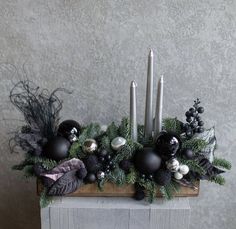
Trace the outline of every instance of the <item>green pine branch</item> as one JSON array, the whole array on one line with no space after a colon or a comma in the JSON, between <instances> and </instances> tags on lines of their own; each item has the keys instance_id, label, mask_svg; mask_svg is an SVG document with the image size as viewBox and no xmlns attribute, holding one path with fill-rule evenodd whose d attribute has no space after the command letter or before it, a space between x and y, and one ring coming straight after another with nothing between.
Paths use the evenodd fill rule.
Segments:
<instances>
[{"instance_id":1,"label":"green pine branch","mask_svg":"<svg viewBox=\"0 0 236 229\"><path fill-rule=\"evenodd\" d=\"M73 143L71 147L70 146L69 154L69 158L79 158L81 159L85 157L87 155L83 152L81 142L80 144L77 140L77 142Z\"/></svg>"},{"instance_id":2,"label":"green pine branch","mask_svg":"<svg viewBox=\"0 0 236 229\"><path fill-rule=\"evenodd\" d=\"M206 147L208 143L205 141L201 139L192 138L192 139L187 140L183 141L182 145L182 149L189 149L193 150L193 152L197 153L201 151Z\"/></svg>"},{"instance_id":3,"label":"green pine branch","mask_svg":"<svg viewBox=\"0 0 236 229\"><path fill-rule=\"evenodd\" d=\"M180 185L173 181L171 181L171 183L167 185L163 186L160 187L160 191L162 195L165 199L170 200L172 199L174 194L178 192L179 192L180 188Z\"/></svg>"},{"instance_id":4,"label":"green pine branch","mask_svg":"<svg viewBox=\"0 0 236 229\"><path fill-rule=\"evenodd\" d=\"M181 122L176 118L165 118L163 121L163 129L168 132L173 132L177 134L181 134Z\"/></svg>"},{"instance_id":5,"label":"green pine branch","mask_svg":"<svg viewBox=\"0 0 236 229\"><path fill-rule=\"evenodd\" d=\"M148 202L152 203L156 196L157 192L157 186L155 182L151 180L147 179L139 178L137 181L138 184L143 187L146 191L146 195Z\"/></svg>"},{"instance_id":6,"label":"green pine branch","mask_svg":"<svg viewBox=\"0 0 236 229\"><path fill-rule=\"evenodd\" d=\"M182 164L184 164L188 166L191 171L196 172L201 175L205 175L206 171L205 170L202 166L200 166L198 162L194 160L186 160L182 158L178 158L179 162Z\"/></svg>"},{"instance_id":7,"label":"green pine branch","mask_svg":"<svg viewBox=\"0 0 236 229\"><path fill-rule=\"evenodd\" d=\"M110 144L111 142L108 136L103 136L101 140L101 144L100 142L101 148L105 149L109 151L111 149Z\"/></svg>"},{"instance_id":8,"label":"green pine branch","mask_svg":"<svg viewBox=\"0 0 236 229\"><path fill-rule=\"evenodd\" d=\"M92 123L90 124L85 128L83 130L80 136L79 137L78 142L81 144L83 144L85 140L90 138L93 139L97 138L102 132L101 129L100 125L96 123Z\"/></svg>"},{"instance_id":9,"label":"green pine branch","mask_svg":"<svg viewBox=\"0 0 236 229\"><path fill-rule=\"evenodd\" d=\"M130 120L128 118L124 117L121 122L121 123L119 127L119 132L120 136L126 139L130 139L131 137L130 126L131 128Z\"/></svg>"},{"instance_id":10,"label":"green pine branch","mask_svg":"<svg viewBox=\"0 0 236 229\"><path fill-rule=\"evenodd\" d=\"M44 190L41 192L40 197L40 207L43 208L47 207L52 201L53 200L52 197L47 196L47 190L45 187Z\"/></svg>"},{"instance_id":11,"label":"green pine branch","mask_svg":"<svg viewBox=\"0 0 236 229\"><path fill-rule=\"evenodd\" d=\"M218 176L215 176L211 178L210 179L209 181L213 182L220 185L224 185L225 183L226 182L224 177L220 175L216 175Z\"/></svg>"},{"instance_id":12,"label":"green pine branch","mask_svg":"<svg viewBox=\"0 0 236 229\"><path fill-rule=\"evenodd\" d=\"M114 122L112 122L108 127L106 133L108 137L111 141L115 138L118 137L119 133L118 135L118 127L116 126Z\"/></svg>"},{"instance_id":13,"label":"green pine branch","mask_svg":"<svg viewBox=\"0 0 236 229\"><path fill-rule=\"evenodd\" d=\"M138 175L137 171L133 168L131 168L130 171L126 176L126 183L131 184L132 184L136 183Z\"/></svg>"},{"instance_id":14,"label":"green pine branch","mask_svg":"<svg viewBox=\"0 0 236 229\"><path fill-rule=\"evenodd\" d=\"M107 178L110 182L114 183L118 186L121 186L125 184L126 182L126 176L124 171L118 167L115 169L111 172L112 173L107 174Z\"/></svg>"},{"instance_id":15,"label":"green pine branch","mask_svg":"<svg viewBox=\"0 0 236 229\"><path fill-rule=\"evenodd\" d=\"M225 169L230 170L232 166L230 162L225 159L221 158L214 157L213 163L211 163L215 166L220 167Z\"/></svg>"}]
</instances>

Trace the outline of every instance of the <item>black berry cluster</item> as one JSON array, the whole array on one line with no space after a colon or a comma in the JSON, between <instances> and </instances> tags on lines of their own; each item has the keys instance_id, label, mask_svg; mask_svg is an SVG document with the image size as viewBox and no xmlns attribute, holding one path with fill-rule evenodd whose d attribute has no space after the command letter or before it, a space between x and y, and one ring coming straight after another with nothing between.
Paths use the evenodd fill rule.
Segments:
<instances>
[{"instance_id":1,"label":"black berry cluster","mask_svg":"<svg viewBox=\"0 0 236 229\"><path fill-rule=\"evenodd\" d=\"M190 138L196 133L200 133L204 132L204 123L200 115L201 114L204 112L204 108L199 104L201 103L199 99L198 99L194 101L194 105L185 113L187 123L183 124L183 129L186 134L186 136Z\"/></svg>"},{"instance_id":2,"label":"black berry cluster","mask_svg":"<svg viewBox=\"0 0 236 229\"><path fill-rule=\"evenodd\" d=\"M104 149L100 149L102 150L99 150L97 154L98 156L99 161L102 165L102 169L105 173L109 173L110 171L115 169L115 166L112 160L113 159L113 155L106 150Z\"/></svg>"}]
</instances>

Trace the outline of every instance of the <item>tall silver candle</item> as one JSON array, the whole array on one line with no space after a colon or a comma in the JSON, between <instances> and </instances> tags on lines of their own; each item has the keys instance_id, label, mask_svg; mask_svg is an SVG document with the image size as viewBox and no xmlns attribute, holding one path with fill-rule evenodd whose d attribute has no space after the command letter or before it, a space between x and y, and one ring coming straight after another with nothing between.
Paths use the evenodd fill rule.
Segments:
<instances>
[{"instance_id":1,"label":"tall silver candle","mask_svg":"<svg viewBox=\"0 0 236 229\"><path fill-rule=\"evenodd\" d=\"M137 141L138 134L137 133L137 97L136 93L137 85L135 81L132 81L130 87L130 114L131 130L131 138L133 141Z\"/></svg>"},{"instance_id":2,"label":"tall silver candle","mask_svg":"<svg viewBox=\"0 0 236 229\"><path fill-rule=\"evenodd\" d=\"M146 99L145 116L145 120L144 129L145 139L149 139L152 135L153 125L153 112L152 108L153 98L153 52L151 49L148 56L148 65L147 78L146 95Z\"/></svg>"},{"instance_id":3,"label":"tall silver candle","mask_svg":"<svg viewBox=\"0 0 236 229\"><path fill-rule=\"evenodd\" d=\"M163 84L164 84L163 80L163 76L162 75L158 82L157 96L156 105L155 121L154 128L154 138L156 138L161 131L162 129L162 118L163 102Z\"/></svg>"}]
</instances>

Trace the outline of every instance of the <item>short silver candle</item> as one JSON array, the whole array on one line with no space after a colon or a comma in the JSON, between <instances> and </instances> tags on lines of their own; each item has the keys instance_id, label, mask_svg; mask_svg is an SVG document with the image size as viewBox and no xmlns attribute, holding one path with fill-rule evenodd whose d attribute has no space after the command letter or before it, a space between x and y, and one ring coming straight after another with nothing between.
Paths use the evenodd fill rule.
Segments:
<instances>
[{"instance_id":1,"label":"short silver candle","mask_svg":"<svg viewBox=\"0 0 236 229\"><path fill-rule=\"evenodd\" d=\"M145 116L144 131L145 139L149 139L152 137L153 125L153 112L152 108L153 98L153 52L151 49L148 56L148 66L147 77L146 96Z\"/></svg>"},{"instance_id":2,"label":"short silver candle","mask_svg":"<svg viewBox=\"0 0 236 229\"><path fill-rule=\"evenodd\" d=\"M133 141L137 141L137 109L137 95L136 93L137 85L135 81L132 81L130 87L130 121L131 127L130 125L131 131L131 138Z\"/></svg>"},{"instance_id":3,"label":"short silver candle","mask_svg":"<svg viewBox=\"0 0 236 229\"><path fill-rule=\"evenodd\" d=\"M162 130L162 118L163 102L163 86L164 82L163 79L163 75L162 75L158 82L157 96L156 105L155 121L154 126L154 139L156 139L159 134Z\"/></svg>"}]
</instances>

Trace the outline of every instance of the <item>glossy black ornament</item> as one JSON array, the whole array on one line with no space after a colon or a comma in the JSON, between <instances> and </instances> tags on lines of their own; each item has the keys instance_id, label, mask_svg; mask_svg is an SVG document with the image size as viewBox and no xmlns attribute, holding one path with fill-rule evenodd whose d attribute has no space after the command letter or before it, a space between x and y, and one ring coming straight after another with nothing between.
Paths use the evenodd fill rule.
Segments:
<instances>
[{"instance_id":1,"label":"glossy black ornament","mask_svg":"<svg viewBox=\"0 0 236 229\"><path fill-rule=\"evenodd\" d=\"M156 148L158 152L164 160L167 160L175 156L181 145L181 142L178 136L172 133L170 133L162 132L158 137L156 141Z\"/></svg>"},{"instance_id":2,"label":"glossy black ornament","mask_svg":"<svg viewBox=\"0 0 236 229\"><path fill-rule=\"evenodd\" d=\"M171 172L169 170L163 169L161 169L157 171L154 176L154 179L157 184L161 186L164 186L170 183L171 181Z\"/></svg>"},{"instance_id":3,"label":"glossy black ornament","mask_svg":"<svg viewBox=\"0 0 236 229\"><path fill-rule=\"evenodd\" d=\"M58 131L58 135L64 137L71 142L72 142L76 141L79 136L81 132L81 127L79 123L73 120L64 120L59 126Z\"/></svg>"},{"instance_id":4,"label":"glossy black ornament","mask_svg":"<svg viewBox=\"0 0 236 229\"><path fill-rule=\"evenodd\" d=\"M63 137L58 136L53 138L44 146L43 151L43 155L48 158L58 161L64 159L68 156L68 152L71 144L70 143L68 140Z\"/></svg>"},{"instance_id":5,"label":"glossy black ornament","mask_svg":"<svg viewBox=\"0 0 236 229\"><path fill-rule=\"evenodd\" d=\"M160 167L161 163L161 159L157 154L157 152L152 148L146 147L139 151L137 151L134 157L134 164L137 169L140 173L147 174L151 174L158 170Z\"/></svg>"}]
</instances>

